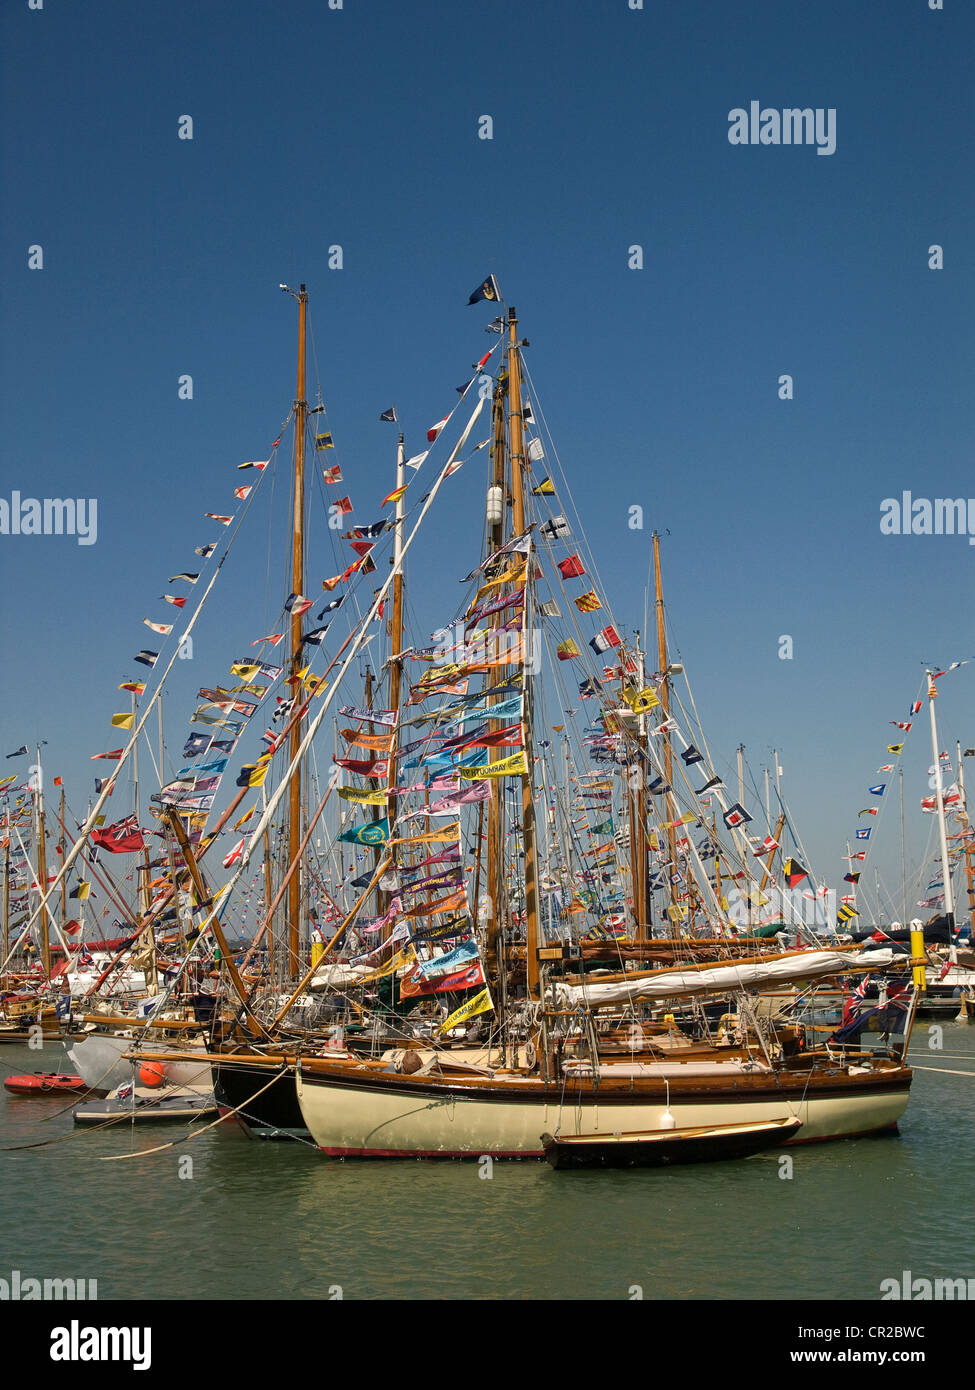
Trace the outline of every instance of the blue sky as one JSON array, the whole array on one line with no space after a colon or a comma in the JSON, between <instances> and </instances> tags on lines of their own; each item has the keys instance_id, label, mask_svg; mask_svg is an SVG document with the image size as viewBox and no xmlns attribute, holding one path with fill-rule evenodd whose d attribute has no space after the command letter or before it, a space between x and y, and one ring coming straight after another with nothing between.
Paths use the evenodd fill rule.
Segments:
<instances>
[{"instance_id":1,"label":"blue sky","mask_svg":"<svg viewBox=\"0 0 975 1390\"><path fill-rule=\"evenodd\" d=\"M489 8L422 1L260 2L45 4L40 12L12 0L1 12L3 495L97 497L98 544L81 548L70 537L0 537L0 583L5 661L0 728L5 751L42 737L77 810L89 796L92 752L118 744L108 724L135 651L154 642L140 618L163 619L167 575L193 566L193 546L215 538L202 513L231 510L236 462L264 455L294 397L294 305L276 286L308 282L314 340L309 393L320 379L358 522L392 486L393 431L377 415L394 401L413 451L487 346L485 307L467 308L468 292L490 270L520 314L530 368L618 621L641 626L651 528L661 528L671 636L688 668L718 766L727 770L741 741L757 774L778 747L787 796L818 871L836 883L847 837L925 669L975 654L968 608L975 551L963 537L881 536L882 499L970 495L972 337L971 10L953 0L936 13L923 1L722 4L500 2ZM215 684L291 588L278 562L267 571L267 519L256 526L166 703L174 751L197 684ZM435 623L480 546L484 480L468 467L431 559L411 583L414 608ZM754 100L766 107L836 108L837 150L728 144L728 111ZM974 665L942 680L942 747L975 744ZM918 808L931 752L926 727L916 726L905 757L910 833L919 853L929 827ZM875 832L880 867L896 864L900 835L890 810ZM27 270L27 246L43 245L44 270ZM194 400L177 400L179 374L193 374ZM645 507L646 529L627 529L630 505ZM928 269L928 246L944 246L944 270ZM781 374L795 378L795 400L777 398ZM494 117L494 140L476 138L481 115ZM194 139L176 138L181 115L193 116ZM632 244L643 246L644 270L627 269ZM780 634L793 636L793 660L778 659ZM331 245L342 245L343 269L327 268ZM317 552L310 573L335 572Z\"/></svg>"}]
</instances>

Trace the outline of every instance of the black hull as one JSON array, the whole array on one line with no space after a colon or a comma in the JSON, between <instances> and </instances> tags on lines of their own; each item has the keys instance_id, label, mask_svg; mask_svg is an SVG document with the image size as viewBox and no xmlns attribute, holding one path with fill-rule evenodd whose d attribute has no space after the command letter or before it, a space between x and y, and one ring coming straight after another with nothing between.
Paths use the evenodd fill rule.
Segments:
<instances>
[{"instance_id":1,"label":"black hull","mask_svg":"<svg viewBox=\"0 0 975 1390\"><path fill-rule=\"evenodd\" d=\"M594 1137L581 1142L575 1139L560 1139L543 1134L545 1158L552 1167L559 1170L645 1168L743 1158L789 1141L801 1126L797 1120L787 1124L777 1123L718 1127L693 1131L662 1131L657 1133Z\"/></svg>"},{"instance_id":2,"label":"black hull","mask_svg":"<svg viewBox=\"0 0 975 1390\"><path fill-rule=\"evenodd\" d=\"M212 1062L214 1094L221 1111L236 1110L235 1118L249 1137L271 1139L310 1138L298 1104L293 1066L282 1072L279 1065L241 1064L235 1066L231 1053L226 1058Z\"/></svg>"}]
</instances>

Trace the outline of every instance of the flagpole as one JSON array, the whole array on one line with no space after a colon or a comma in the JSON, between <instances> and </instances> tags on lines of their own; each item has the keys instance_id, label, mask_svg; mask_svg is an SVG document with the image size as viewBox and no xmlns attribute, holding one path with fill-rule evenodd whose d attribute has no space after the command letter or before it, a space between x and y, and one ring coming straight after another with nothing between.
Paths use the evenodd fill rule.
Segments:
<instances>
[{"instance_id":1,"label":"flagpole","mask_svg":"<svg viewBox=\"0 0 975 1390\"><path fill-rule=\"evenodd\" d=\"M934 770L936 782L936 790L945 902L945 914L949 921L949 928L954 926L954 905L950 869L948 859L947 837L942 780L934 702L938 693L933 679L932 672L928 671L928 691Z\"/></svg>"}]
</instances>

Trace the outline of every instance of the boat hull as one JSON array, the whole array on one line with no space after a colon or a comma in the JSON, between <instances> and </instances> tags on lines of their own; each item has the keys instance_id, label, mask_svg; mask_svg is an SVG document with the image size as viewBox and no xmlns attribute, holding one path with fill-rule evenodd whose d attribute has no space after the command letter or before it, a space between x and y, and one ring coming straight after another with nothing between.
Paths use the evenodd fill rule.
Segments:
<instances>
[{"instance_id":1,"label":"boat hull","mask_svg":"<svg viewBox=\"0 0 975 1390\"><path fill-rule=\"evenodd\" d=\"M133 1062L123 1058L123 1054L132 1050L135 1045L135 1039L120 1034L90 1033L66 1051L69 1057L91 1091L107 1093L133 1080ZM174 1054L179 1051L179 1058L159 1064L161 1076L166 1085L197 1086L210 1084L209 1061L201 1054L200 1060L188 1060L185 1042L172 1048ZM164 1042L151 1045L161 1051L169 1051Z\"/></svg>"},{"instance_id":2,"label":"boat hull","mask_svg":"<svg viewBox=\"0 0 975 1390\"><path fill-rule=\"evenodd\" d=\"M309 1135L297 1099L293 1064L282 1072L280 1063L237 1060L232 1054L218 1059L211 1053L210 1058L215 1096L222 1115L234 1112L234 1118L249 1137L267 1139L309 1139Z\"/></svg>"},{"instance_id":3,"label":"boat hull","mask_svg":"<svg viewBox=\"0 0 975 1390\"><path fill-rule=\"evenodd\" d=\"M798 1120L764 1124L725 1125L682 1131L673 1129L647 1134L622 1133L570 1138L542 1135L545 1158L555 1170L642 1168L740 1159L788 1142L802 1126Z\"/></svg>"},{"instance_id":4,"label":"boat hull","mask_svg":"<svg viewBox=\"0 0 975 1390\"><path fill-rule=\"evenodd\" d=\"M304 1062L297 1073L296 1092L304 1121L317 1147L334 1157L543 1158L542 1133L558 1133L564 1136L659 1130L668 1106L668 1089L663 1079L555 1087L530 1077L514 1081L454 1080L379 1074L360 1068ZM908 1102L911 1072L899 1067L885 1073L737 1076L721 1083L709 1078L669 1081L669 1109L680 1128L750 1123L757 1125L796 1117L803 1127L788 1143L799 1143L895 1130Z\"/></svg>"}]
</instances>

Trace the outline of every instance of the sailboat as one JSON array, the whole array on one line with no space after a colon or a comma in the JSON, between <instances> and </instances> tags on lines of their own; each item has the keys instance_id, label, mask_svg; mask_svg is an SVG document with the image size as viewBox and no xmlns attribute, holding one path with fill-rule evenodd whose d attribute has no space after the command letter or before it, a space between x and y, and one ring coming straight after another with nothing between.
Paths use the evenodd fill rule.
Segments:
<instances>
[{"instance_id":1,"label":"sailboat","mask_svg":"<svg viewBox=\"0 0 975 1390\"><path fill-rule=\"evenodd\" d=\"M294 431L289 642L285 663L234 662L237 689L207 691L203 722L230 725L227 758L184 768L157 796L172 872L141 922L148 928L179 894L194 923L177 981L212 944L226 993L206 1054L223 1106L266 1135L308 1133L323 1153L339 1156L543 1157L547 1139L772 1125L795 1142L894 1129L908 1101L911 1073L901 1052L806 1049L800 1030L758 1017L752 1001L761 988L905 964L890 950L807 945L794 951L734 932L722 887L731 874L747 879L753 852L743 830L750 818L678 720L662 618L659 537L654 538L660 670L647 674L642 646L608 621L587 640L585 624L611 616L592 561L559 505L559 487L535 471L546 450L524 383L523 342L513 307L489 327L498 339L458 394L469 419L417 505L407 507L407 465L414 478L450 425L453 410L428 430L429 449L409 460L399 437L392 515L347 533L359 558L322 587L356 584L382 533L391 532L390 573L317 675L308 654L323 652L326 627L306 626L305 449L311 409L305 398L306 289L301 285ZM488 448L486 522L462 607L430 638L404 642L403 583L408 556L424 553L426 519L460 468L473 428L489 402L492 427L467 461ZM197 829L245 723L283 675L290 698L277 698L284 727L236 779L239 792L209 830ZM262 852L265 871L263 921L243 959L235 960L222 919ZM383 688L350 699L352 668L392 599ZM223 862L232 877L219 889L201 863L253 787L262 801L236 823L255 822ZM326 891L313 843L318 826L333 843L359 846L361 872ZM309 771L330 718L348 746L323 792ZM586 729L549 721L578 699L598 711ZM198 1061L200 1053L154 1052L149 1040L130 1049L133 1061ZM329 928L311 948L312 900L331 903ZM567 682L585 648L610 664ZM171 659L122 756L133 747L173 663ZM470 298L501 304L493 275ZM190 630L220 571L217 565L185 630ZM92 812L61 874L84 842L103 799ZM321 433L315 451L333 447L330 431Z\"/></svg>"},{"instance_id":2,"label":"sailboat","mask_svg":"<svg viewBox=\"0 0 975 1390\"><path fill-rule=\"evenodd\" d=\"M804 1051L764 1036L755 1019L744 1048L707 1048L704 1056L670 1055L639 1026L644 1008L731 991L747 1010L747 994L766 985L838 975L891 964L894 953L832 950L765 953L735 958L721 938L727 964L692 963L692 940L674 966L595 978L567 973L580 957L577 941L548 939L540 906L536 757L539 661L529 649L557 604L538 593L553 564L563 580L587 573L576 549L556 559L571 528L561 514L542 522L530 519L525 499L554 492L547 479L532 487L531 461L539 456L526 443L518 319L508 309L506 359L495 388L492 469L487 508L487 556L468 578L478 585L457 632L464 632L455 659L434 664L410 694L417 703L433 693L447 697L430 722L442 733L461 732L438 744L463 789L409 813L399 802L399 825L436 816L456 817L473 805L487 827L486 904L475 929L465 894L435 901L425 908L401 910L403 918L457 912L443 958L418 955L418 934L401 920L387 941L404 944L385 966L409 966L406 982L428 984L456 961L458 939L479 962L466 999L439 1027L446 1034L484 1013L494 1013L500 1042L493 1062L478 1066L444 1053L427 1060L411 1049L398 1063L301 1054L296 1067L296 1092L306 1127L323 1153L341 1157L541 1157L553 1139L651 1131L676 1121L679 1130L799 1121L798 1142L893 1129L907 1104L911 1074L901 1057ZM665 797L671 903L663 919L673 946L690 912L703 909L702 893L679 894L680 864L700 856L678 853L679 828L698 816L675 817L667 656L655 689L626 655L624 640L610 623L589 644L597 655L611 650L617 660L623 701L635 719L605 714L600 727L626 768L659 773L628 782L633 941L651 960L655 950L649 932L646 788ZM598 1038L606 1010L641 1033L640 1056L607 1058ZM644 718L654 708L661 715L654 731L664 737L662 757L649 754ZM749 818L743 807L722 805L724 823L731 831ZM408 833L390 837L409 856L427 837ZM582 613L604 606L593 588L575 605ZM560 659L579 655L579 645L570 637L556 651ZM704 761L697 749L685 745L684 766ZM487 617L489 630L472 641L471 627ZM462 750L481 747L487 756L463 759ZM467 683L482 675L483 689L471 696ZM398 725L398 753L405 753L404 721ZM466 732L476 720L486 720L475 739ZM495 639L516 632L504 652ZM520 848L506 850L506 831ZM510 508L510 532L502 524Z\"/></svg>"}]
</instances>

